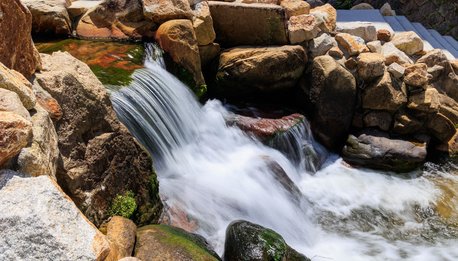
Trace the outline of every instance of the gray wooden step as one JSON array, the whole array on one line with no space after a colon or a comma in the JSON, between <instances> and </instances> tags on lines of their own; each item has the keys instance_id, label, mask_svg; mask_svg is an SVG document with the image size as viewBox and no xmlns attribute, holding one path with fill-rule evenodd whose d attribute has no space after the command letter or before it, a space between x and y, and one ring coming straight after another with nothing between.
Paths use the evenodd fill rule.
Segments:
<instances>
[{"instance_id":1,"label":"gray wooden step","mask_svg":"<svg viewBox=\"0 0 458 261\"><path fill-rule=\"evenodd\" d=\"M387 23L392 27L395 32L402 32L406 31L402 25L400 24L396 18L397 17L391 16L385 16L384 18Z\"/></svg>"},{"instance_id":2,"label":"gray wooden step","mask_svg":"<svg viewBox=\"0 0 458 261\"><path fill-rule=\"evenodd\" d=\"M418 34L417 30L416 29L408 19L404 16L395 16L399 23L403 26L406 31L413 31L417 33Z\"/></svg>"},{"instance_id":3,"label":"gray wooden step","mask_svg":"<svg viewBox=\"0 0 458 261\"><path fill-rule=\"evenodd\" d=\"M458 53L453 47L453 46L448 43L449 42L445 40L442 35L435 30L431 29L429 30L428 30L433 37L443 46L443 49L446 54L449 58L454 59L452 58L458 57ZM449 57L448 53L449 54L453 57Z\"/></svg>"},{"instance_id":4,"label":"gray wooden step","mask_svg":"<svg viewBox=\"0 0 458 261\"><path fill-rule=\"evenodd\" d=\"M412 23L413 25L417 30L419 34L422 38L430 43L433 48L442 49L444 48L429 32L422 24L418 23Z\"/></svg>"},{"instance_id":5,"label":"gray wooden step","mask_svg":"<svg viewBox=\"0 0 458 261\"><path fill-rule=\"evenodd\" d=\"M444 36L444 38L448 43L454 47L454 49L458 51L458 41L456 41L453 37L449 36Z\"/></svg>"}]
</instances>

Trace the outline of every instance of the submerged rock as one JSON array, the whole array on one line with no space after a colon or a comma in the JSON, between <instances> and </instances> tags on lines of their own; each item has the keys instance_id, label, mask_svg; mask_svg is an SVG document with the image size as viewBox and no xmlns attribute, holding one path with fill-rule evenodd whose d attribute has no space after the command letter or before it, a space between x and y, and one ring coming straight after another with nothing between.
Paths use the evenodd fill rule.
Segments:
<instances>
[{"instance_id":1,"label":"submerged rock","mask_svg":"<svg viewBox=\"0 0 458 261\"><path fill-rule=\"evenodd\" d=\"M226 239L224 253L224 260L229 261L257 261L272 260L295 261L309 261L311 260L291 248L279 234L272 230L246 221L235 221L228 226L226 233Z\"/></svg>"},{"instance_id":2,"label":"submerged rock","mask_svg":"<svg viewBox=\"0 0 458 261\"><path fill-rule=\"evenodd\" d=\"M150 225L139 228L137 231L137 241L135 247L135 256L143 261L164 260L203 260L208 261L217 260L221 260L215 252L210 247L203 237L198 235L189 233L181 229L165 225Z\"/></svg>"},{"instance_id":3,"label":"submerged rock","mask_svg":"<svg viewBox=\"0 0 458 261\"><path fill-rule=\"evenodd\" d=\"M41 67L41 61L38 52L35 48L31 39L32 23L32 16L29 10L22 4L20 0L7 0L0 2L1 17L0 18L0 62L4 64L8 68L16 70L28 78L38 69Z\"/></svg>"},{"instance_id":4,"label":"submerged rock","mask_svg":"<svg viewBox=\"0 0 458 261\"><path fill-rule=\"evenodd\" d=\"M241 97L248 94L263 93L270 93L289 89L295 86L304 71L305 65L307 58L304 48L300 46L282 46L278 47L242 47L229 49L221 53L216 80L217 87L219 92L232 97Z\"/></svg>"},{"instance_id":5,"label":"submerged rock","mask_svg":"<svg viewBox=\"0 0 458 261\"><path fill-rule=\"evenodd\" d=\"M50 177L46 176L31 178L24 178L17 176L18 174L11 171L3 170L0 174L0 221L0 260L104 260L111 250L108 241L105 236L90 223L67 196L62 192L58 186Z\"/></svg>"},{"instance_id":6,"label":"submerged rock","mask_svg":"<svg viewBox=\"0 0 458 261\"><path fill-rule=\"evenodd\" d=\"M408 141L392 139L381 133L363 133L357 137L350 135L344 148L342 154L344 160L349 163L354 165L377 169L388 171L401 172L407 172L415 170L418 167L425 161L427 153L425 143L416 143Z\"/></svg>"}]
</instances>

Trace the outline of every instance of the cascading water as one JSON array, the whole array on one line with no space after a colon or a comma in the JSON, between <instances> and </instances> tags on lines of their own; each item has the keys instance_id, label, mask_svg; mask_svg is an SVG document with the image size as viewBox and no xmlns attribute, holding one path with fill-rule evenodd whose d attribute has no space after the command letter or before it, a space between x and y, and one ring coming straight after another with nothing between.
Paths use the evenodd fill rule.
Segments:
<instances>
[{"instance_id":1,"label":"cascading water","mask_svg":"<svg viewBox=\"0 0 458 261\"><path fill-rule=\"evenodd\" d=\"M202 108L188 88L166 71L160 63L148 60L145 69L135 72L133 84L112 95L113 105L120 119L154 157L160 184L160 192L167 205L185 211L198 225L196 232L206 237L222 255L226 227L231 222L238 219L248 220L273 229L281 234L290 245L314 260L458 260L457 232L445 224L441 227L443 232L427 234L439 226L434 214L425 215L442 195L437 186L428 176L410 180L371 171L358 170L347 167L337 157L330 157L324 167L314 175L305 172L297 161L291 161L280 152L250 138L237 128L227 126L224 119L229 113L218 100L209 101ZM291 134L294 138L303 139L304 135ZM448 179L458 181L455 175L448 175Z\"/></svg>"}]
</instances>

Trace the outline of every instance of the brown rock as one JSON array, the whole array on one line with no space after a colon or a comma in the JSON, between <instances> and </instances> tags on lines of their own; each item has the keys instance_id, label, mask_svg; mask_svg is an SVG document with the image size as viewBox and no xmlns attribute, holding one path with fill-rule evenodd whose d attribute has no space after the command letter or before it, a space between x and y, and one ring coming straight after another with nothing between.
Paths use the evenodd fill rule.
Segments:
<instances>
[{"instance_id":1,"label":"brown rock","mask_svg":"<svg viewBox=\"0 0 458 261\"><path fill-rule=\"evenodd\" d=\"M327 4L313 8L309 12L315 16L317 20L321 30L325 32L332 32L334 31L336 27L337 13L336 9L331 5Z\"/></svg>"},{"instance_id":2,"label":"brown rock","mask_svg":"<svg viewBox=\"0 0 458 261\"><path fill-rule=\"evenodd\" d=\"M458 126L458 103L453 99L443 94L438 94L440 105L440 107L439 112L445 116L452 121L455 126Z\"/></svg>"},{"instance_id":3,"label":"brown rock","mask_svg":"<svg viewBox=\"0 0 458 261\"><path fill-rule=\"evenodd\" d=\"M220 45L216 43L214 43L207 45L203 46L199 46L199 52L202 65L203 66L207 65L209 63L214 59L219 56L221 50Z\"/></svg>"},{"instance_id":4,"label":"brown rock","mask_svg":"<svg viewBox=\"0 0 458 261\"><path fill-rule=\"evenodd\" d=\"M292 46L268 47L260 47L234 48L223 51L220 57L218 71L216 77L217 91L229 96L236 97L259 93L272 93L293 88L296 84L304 71L307 58L304 48L300 46L296 45Z\"/></svg>"},{"instance_id":5,"label":"brown rock","mask_svg":"<svg viewBox=\"0 0 458 261\"><path fill-rule=\"evenodd\" d=\"M117 119L105 87L101 83L86 64L77 60L67 53L56 52L51 55L42 55L44 66L42 72L36 75L38 84L54 97L61 106L63 115L56 125L56 129L59 139L58 144L62 159L62 165L58 168L56 176L59 183L88 218L97 225L103 223L109 216L112 201L118 195L131 191L135 196L138 215L131 217L139 223L148 223L158 220L161 204L158 195L151 190L151 179L155 178L152 169L151 159L148 155Z\"/></svg>"},{"instance_id":6,"label":"brown rock","mask_svg":"<svg viewBox=\"0 0 458 261\"><path fill-rule=\"evenodd\" d=\"M328 52L327 54L332 57L336 59L339 59L343 58L344 54L338 47L332 47Z\"/></svg>"},{"instance_id":7,"label":"brown rock","mask_svg":"<svg viewBox=\"0 0 458 261\"><path fill-rule=\"evenodd\" d=\"M56 35L70 35L72 31L71 21L69 15L66 8L70 5L70 1L66 0L21 0L24 5L29 9L32 14L32 27L34 33L42 33Z\"/></svg>"},{"instance_id":8,"label":"brown rock","mask_svg":"<svg viewBox=\"0 0 458 261\"><path fill-rule=\"evenodd\" d=\"M375 53L363 53L358 56L358 73L361 79L366 80L371 80L378 77L383 75L385 71L385 66L384 62L385 60L383 55Z\"/></svg>"},{"instance_id":9,"label":"brown rock","mask_svg":"<svg viewBox=\"0 0 458 261\"><path fill-rule=\"evenodd\" d=\"M387 66L392 64L393 63L397 63L401 65L408 64L412 64L413 62L406 54L397 48L390 41L389 43L385 43L382 47L382 53L385 57L385 63Z\"/></svg>"},{"instance_id":10,"label":"brown rock","mask_svg":"<svg viewBox=\"0 0 458 261\"><path fill-rule=\"evenodd\" d=\"M288 29L289 39L291 44L296 44L311 40L317 36L320 30L317 24L313 15L300 15L298 16L294 16L289 19L288 24Z\"/></svg>"},{"instance_id":11,"label":"brown rock","mask_svg":"<svg viewBox=\"0 0 458 261\"><path fill-rule=\"evenodd\" d=\"M407 32L397 32L393 37L391 41L398 49L404 52L408 55L412 55L419 52L423 51L423 45L424 45L422 40L415 32L411 31Z\"/></svg>"},{"instance_id":12,"label":"brown rock","mask_svg":"<svg viewBox=\"0 0 458 261\"><path fill-rule=\"evenodd\" d=\"M215 40L216 36L213 26L213 20L210 14L210 10L207 1L204 1L196 4L194 14L195 16L193 21L193 25L197 40L199 46L209 45Z\"/></svg>"},{"instance_id":13,"label":"brown rock","mask_svg":"<svg viewBox=\"0 0 458 261\"><path fill-rule=\"evenodd\" d=\"M0 8L2 15L0 19L0 62L4 64L7 67L18 71L28 78L40 67L41 60L36 55L35 51L36 51L31 38L32 22L32 17L30 11L18 0L0 1Z\"/></svg>"},{"instance_id":14,"label":"brown rock","mask_svg":"<svg viewBox=\"0 0 458 261\"><path fill-rule=\"evenodd\" d=\"M415 134L416 134L423 129L423 124L424 123L419 120L404 112L401 112L396 115L393 130L394 132L402 135Z\"/></svg>"},{"instance_id":15,"label":"brown rock","mask_svg":"<svg viewBox=\"0 0 458 261\"><path fill-rule=\"evenodd\" d=\"M27 120L31 120L30 115L23 105L18 95L14 92L4 89L0 89L0 111L14 112L22 117Z\"/></svg>"},{"instance_id":16,"label":"brown rock","mask_svg":"<svg viewBox=\"0 0 458 261\"><path fill-rule=\"evenodd\" d=\"M144 10L144 14L146 18L152 21L157 24L161 24L167 21L175 19L187 19L192 20L193 14L189 4L188 0L143 0Z\"/></svg>"},{"instance_id":17,"label":"brown rock","mask_svg":"<svg viewBox=\"0 0 458 261\"><path fill-rule=\"evenodd\" d=\"M136 232L137 226L130 220L119 216L115 216L108 222L107 229L107 238L117 251L112 251L107 259L118 260L124 257L129 257L133 255L134 246L135 244Z\"/></svg>"},{"instance_id":18,"label":"brown rock","mask_svg":"<svg viewBox=\"0 0 458 261\"><path fill-rule=\"evenodd\" d=\"M346 33L338 33L335 37L335 39L344 52L350 56L356 56L365 50L366 47L362 38L356 37Z\"/></svg>"},{"instance_id":19,"label":"brown rock","mask_svg":"<svg viewBox=\"0 0 458 261\"><path fill-rule=\"evenodd\" d=\"M192 74L196 85L201 85L205 83L201 69L201 63L197 41L192 24L190 20L180 19L182 20L173 20L163 23L156 32L156 41L160 44L161 48L171 56L174 62L180 65L185 69Z\"/></svg>"},{"instance_id":20,"label":"brown rock","mask_svg":"<svg viewBox=\"0 0 458 261\"><path fill-rule=\"evenodd\" d=\"M406 68L405 73L404 82L408 85L416 87L423 87L428 83L429 79L428 73L427 70L427 65L422 63L416 63L418 64L411 65Z\"/></svg>"},{"instance_id":21,"label":"brown rock","mask_svg":"<svg viewBox=\"0 0 458 261\"><path fill-rule=\"evenodd\" d=\"M21 75L14 73L14 71L7 68L2 64L0 64L0 88L8 90L16 93L19 97L24 107L29 110L34 107L36 102L36 98L33 92L30 87L30 82L26 85L22 77L17 77Z\"/></svg>"},{"instance_id":22,"label":"brown rock","mask_svg":"<svg viewBox=\"0 0 458 261\"><path fill-rule=\"evenodd\" d=\"M405 92L401 89L400 85L396 80L391 78L390 73L385 72L383 76L376 81L372 83L363 91L362 96L362 106L364 109L379 110L383 110L391 112L398 110L401 106L407 102L407 98Z\"/></svg>"},{"instance_id":23,"label":"brown rock","mask_svg":"<svg viewBox=\"0 0 458 261\"><path fill-rule=\"evenodd\" d=\"M381 29L377 31L377 39L380 41L385 42L389 42L391 40L392 36L391 32L389 30L385 29Z\"/></svg>"},{"instance_id":24,"label":"brown rock","mask_svg":"<svg viewBox=\"0 0 458 261\"><path fill-rule=\"evenodd\" d=\"M440 49L435 49L428 52L416 61L419 63L425 64L429 67L433 67L436 65L445 66L449 62L443 51Z\"/></svg>"},{"instance_id":25,"label":"brown rock","mask_svg":"<svg viewBox=\"0 0 458 261\"><path fill-rule=\"evenodd\" d=\"M456 134L456 130L455 126L451 120L449 119L444 115L440 113L439 113L429 116L428 120L426 124L426 125L428 129L435 138L442 142L447 142Z\"/></svg>"},{"instance_id":26,"label":"brown rock","mask_svg":"<svg viewBox=\"0 0 458 261\"><path fill-rule=\"evenodd\" d=\"M345 67L351 71L356 70L358 65L358 64L357 60L353 57L351 57L347 59L344 63Z\"/></svg>"},{"instance_id":27,"label":"brown rock","mask_svg":"<svg viewBox=\"0 0 458 261\"><path fill-rule=\"evenodd\" d=\"M42 88L36 80L35 80L33 84L32 89L36 97L37 101L37 102L42 108L48 112L51 119L55 121L59 120L62 116L63 114L62 109L57 100L52 97L49 93Z\"/></svg>"},{"instance_id":28,"label":"brown rock","mask_svg":"<svg viewBox=\"0 0 458 261\"><path fill-rule=\"evenodd\" d=\"M212 16L217 38L217 42L225 46L250 45L258 45L263 46L288 44L287 32L285 25L285 12L283 8L277 5L265 4L245 4L236 2L232 3L215 1L210 1L209 4L211 15Z\"/></svg>"},{"instance_id":29,"label":"brown rock","mask_svg":"<svg viewBox=\"0 0 458 261\"><path fill-rule=\"evenodd\" d=\"M0 166L1 166L10 159L14 157L19 153L21 149L27 145L32 136L32 123L15 113L11 112L0 111Z\"/></svg>"},{"instance_id":30,"label":"brown rock","mask_svg":"<svg viewBox=\"0 0 458 261\"><path fill-rule=\"evenodd\" d=\"M440 107L439 93L438 92L435 88L429 87L424 91L410 95L409 100L407 107L413 110L417 110L419 111L431 113L432 112L438 112Z\"/></svg>"},{"instance_id":31,"label":"brown rock","mask_svg":"<svg viewBox=\"0 0 458 261\"><path fill-rule=\"evenodd\" d=\"M391 128L392 121L392 117L390 113L381 111L374 111L367 113L364 117L364 123L365 127L378 127L380 130L387 131Z\"/></svg>"},{"instance_id":32,"label":"brown rock","mask_svg":"<svg viewBox=\"0 0 458 261\"><path fill-rule=\"evenodd\" d=\"M454 69L455 74L458 74L458 60L453 60L455 61L451 61L452 68Z\"/></svg>"},{"instance_id":33,"label":"brown rock","mask_svg":"<svg viewBox=\"0 0 458 261\"><path fill-rule=\"evenodd\" d=\"M310 12L310 6L307 2L300 0L282 0L280 4L285 10L287 18L289 19L290 17L302 15L311 13Z\"/></svg>"}]
</instances>

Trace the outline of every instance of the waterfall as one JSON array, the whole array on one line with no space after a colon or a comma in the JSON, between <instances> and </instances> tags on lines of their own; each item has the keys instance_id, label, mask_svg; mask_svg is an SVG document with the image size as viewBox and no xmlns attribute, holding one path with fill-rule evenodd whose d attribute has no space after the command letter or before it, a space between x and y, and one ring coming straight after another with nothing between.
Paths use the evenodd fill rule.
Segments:
<instances>
[{"instance_id":1,"label":"waterfall","mask_svg":"<svg viewBox=\"0 0 458 261\"><path fill-rule=\"evenodd\" d=\"M226 226L236 219L244 219L273 229L282 235L290 245L314 260L458 260L457 235L444 224L442 232L437 232L439 221L434 214L434 204L442 196L438 187L426 173L421 178L410 180L379 172L350 168L335 156L329 157L323 168L313 175L303 170L313 168L315 157L307 151L321 152L314 144L306 124L290 133L289 142L274 140L272 146L280 150L268 147L247 136L239 128L227 126L225 120L229 113L218 100L210 100L202 107L187 87L165 70L160 60L147 59L145 69L138 70L134 75L133 85L112 94L113 106L119 118L153 156L160 183L160 193L168 208L177 213L184 212L191 225L187 228L206 237L218 253L222 255ZM455 179L454 175L444 174L447 179ZM150 53L158 51L153 48Z\"/></svg>"}]
</instances>

